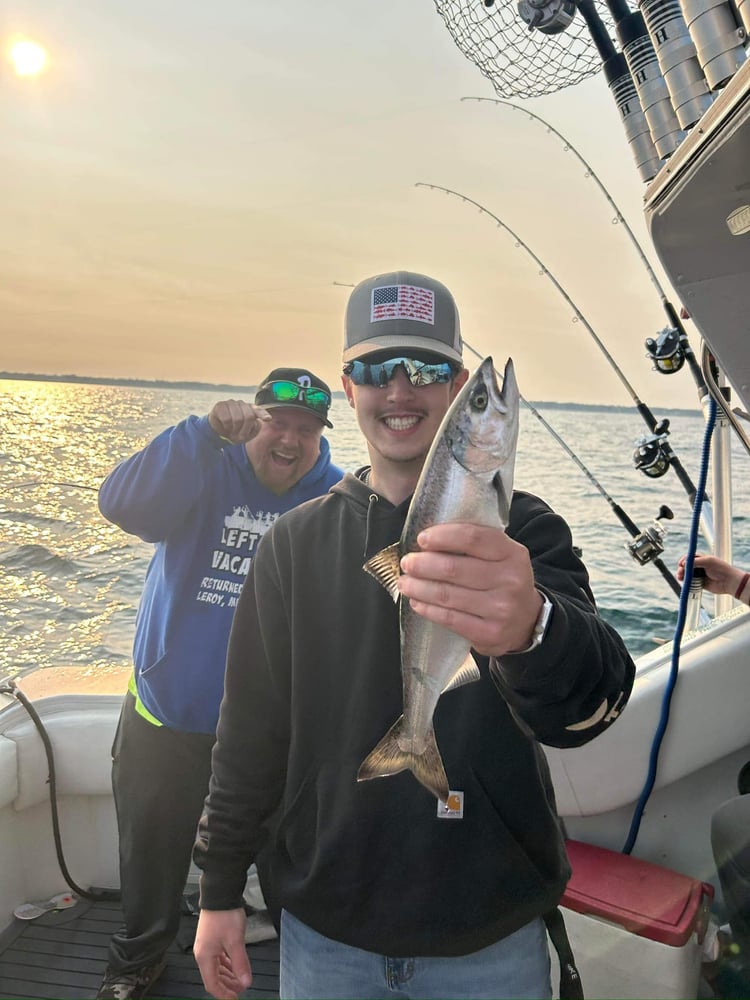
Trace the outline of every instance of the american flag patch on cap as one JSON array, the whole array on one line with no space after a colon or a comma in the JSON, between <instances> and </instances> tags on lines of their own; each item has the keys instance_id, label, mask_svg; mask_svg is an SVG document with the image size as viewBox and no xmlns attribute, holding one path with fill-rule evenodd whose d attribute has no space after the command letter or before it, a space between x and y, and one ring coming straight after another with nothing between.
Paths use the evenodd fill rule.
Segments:
<instances>
[{"instance_id":1,"label":"american flag patch on cap","mask_svg":"<svg viewBox=\"0 0 750 1000\"><path fill-rule=\"evenodd\" d=\"M389 285L374 288L372 292L370 318L370 323L391 319L409 319L434 325L434 294L432 290L410 285Z\"/></svg>"}]
</instances>

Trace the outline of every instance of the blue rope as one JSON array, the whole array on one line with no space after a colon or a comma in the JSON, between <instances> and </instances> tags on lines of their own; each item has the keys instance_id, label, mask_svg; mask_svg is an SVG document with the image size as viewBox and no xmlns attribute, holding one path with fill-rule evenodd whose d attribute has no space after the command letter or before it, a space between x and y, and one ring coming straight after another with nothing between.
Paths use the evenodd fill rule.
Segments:
<instances>
[{"instance_id":1,"label":"blue rope","mask_svg":"<svg viewBox=\"0 0 750 1000\"><path fill-rule=\"evenodd\" d=\"M701 509L704 501L709 462L711 440L715 425L717 406L714 400L710 398L702 449L700 475L693 507L684 575L674 636L670 673L662 701L661 713L651 748L647 778L635 809L627 839L621 853L630 854L635 844L645 807L655 784L660 747L668 724L672 696L678 677L680 646L685 625L689 592L693 573L694 560L698 539Z\"/></svg>"}]
</instances>

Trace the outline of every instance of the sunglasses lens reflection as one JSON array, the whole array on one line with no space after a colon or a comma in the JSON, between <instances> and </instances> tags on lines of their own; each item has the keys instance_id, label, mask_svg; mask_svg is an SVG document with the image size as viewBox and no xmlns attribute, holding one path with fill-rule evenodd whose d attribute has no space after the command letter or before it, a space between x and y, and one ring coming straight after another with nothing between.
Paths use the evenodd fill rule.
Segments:
<instances>
[{"instance_id":1,"label":"sunglasses lens reflection","mask_svg":"<svg viewBox=\"0 0 750 1000\"><path fill-rule=\"evenodd\" d=\"M403 370L412 386L416 387L429 384L449 382L454 375L454 367L448 362L428 362L402 357L398 357L378 363L368 363L360 361L351 362L345 366L344 373L349 375L355 385L372 385L384 388L392 379L399 368Z\"/></svg>"}]
</instances>

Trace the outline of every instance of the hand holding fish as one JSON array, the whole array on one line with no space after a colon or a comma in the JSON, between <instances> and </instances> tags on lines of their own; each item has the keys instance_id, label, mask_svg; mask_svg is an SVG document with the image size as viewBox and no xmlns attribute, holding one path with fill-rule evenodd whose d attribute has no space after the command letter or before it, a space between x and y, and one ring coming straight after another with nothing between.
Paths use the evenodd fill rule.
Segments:
<instances>
[{"instance_id":1,"label":"hand holding fish","mask_svg":"<svg viewBox=\"0 0 750 1000\"><path fill-rule=\"evenodd\" d=\"M501 529L464 523L442 523L423 530L417 538L421 551L410 552L402 558L398 588L403 598L408 598L412 610L429 620L445 627L467 639L476 651L485 655L499 656L528 647L542 604L542 597L536 589L528 549L507 536Z\"/></svg>"},{"instance_id":2,"label":"hand holding fish","mask_svg":"<svg viewBox=\"0 0 750 1000\"><path fill-rule=\"evenodd\" d=\"M208 415L209 426L220 436L233 443L245 443L253 439L260 429L262 422L272 420L271 416L265 408L239 400L231 399L215 403Z\"/></svg>"}]
</instances>

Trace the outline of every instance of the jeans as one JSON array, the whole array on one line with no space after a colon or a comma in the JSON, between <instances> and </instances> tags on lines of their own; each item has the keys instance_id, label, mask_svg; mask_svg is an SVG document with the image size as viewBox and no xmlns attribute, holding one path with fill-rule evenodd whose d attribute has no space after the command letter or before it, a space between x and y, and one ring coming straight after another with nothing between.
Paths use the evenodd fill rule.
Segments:
<instances>
[{"instance_id":1,"label":"jeans","mask_svg":"<svg viewBox=\"0 0 750 1000\"><path fill-rule=\"evenodd\" d=\"M471 954L453 957L387 957L339 943L317 933L286 911L281 912L280 995L283 1000L313 1000L318 997L333 1000L363 998L374 1000L381 998L472 998L548 1000L551 996L550 963L545 926L541 919L534 920L503 940Z\"/></svg>"}]
</instances>

